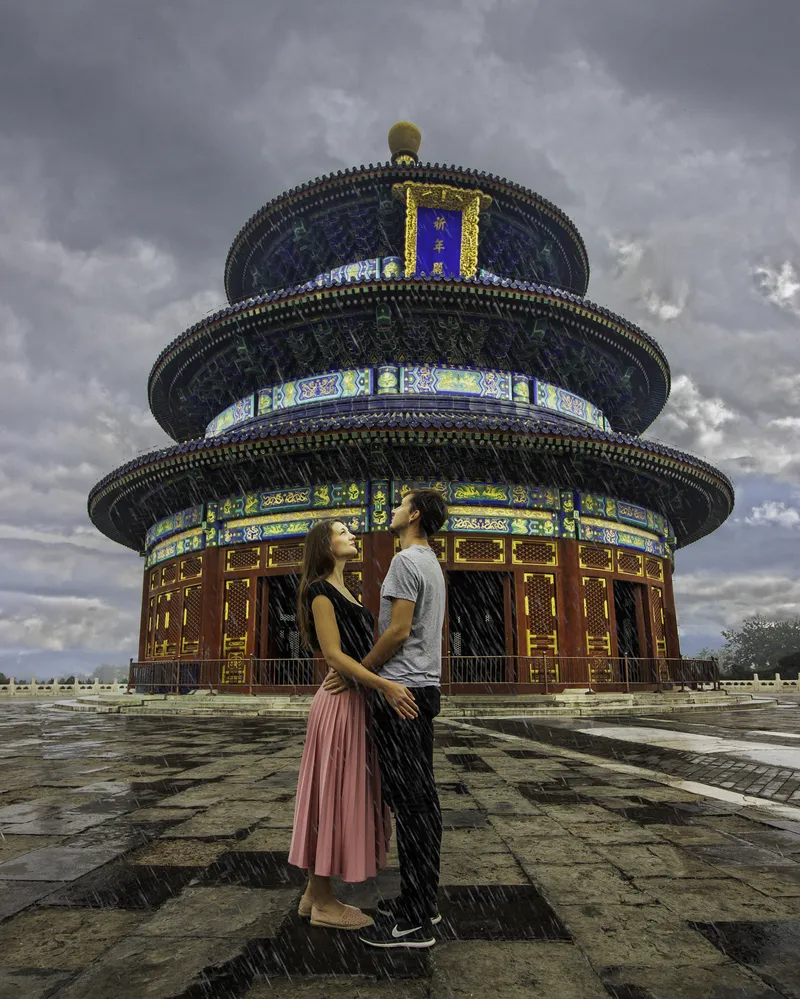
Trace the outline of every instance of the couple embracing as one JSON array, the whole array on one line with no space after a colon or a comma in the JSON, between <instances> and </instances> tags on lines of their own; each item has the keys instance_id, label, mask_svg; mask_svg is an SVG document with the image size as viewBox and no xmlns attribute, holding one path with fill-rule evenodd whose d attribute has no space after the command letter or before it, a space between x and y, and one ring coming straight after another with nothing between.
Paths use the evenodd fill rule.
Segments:
<instances>
[{"instance_id":1,"label":"couple embracing","mask_svg":"<svg viewBox=\"0 0 800 999\"><path fill-rule=\"evenodd\" d=\"M432 489L417 489L407 493L393 512L390 528L402 544L382 584L377 643L372 614L357 601L344 584L344 565L357 554L354 535L338 520L317 522L306 535L297 614L303 642L324 657L330 670L313 699L300 771L289 863L308 871L308 884L297 911L314 925L357 931L363 944L383 948L426 948L435 943L431 925L440 921L437 904L442 821L433 772L433 720L440 708L441 647L445 605L444 575L428 539L444 525L448 510L440 493ZM376 919L336 899L330 880L336 874L345 882L363 882L385 866L391 833L390 811L394 814L402 891L397 898L380 902Z\"/></svg>"}]
</instances>

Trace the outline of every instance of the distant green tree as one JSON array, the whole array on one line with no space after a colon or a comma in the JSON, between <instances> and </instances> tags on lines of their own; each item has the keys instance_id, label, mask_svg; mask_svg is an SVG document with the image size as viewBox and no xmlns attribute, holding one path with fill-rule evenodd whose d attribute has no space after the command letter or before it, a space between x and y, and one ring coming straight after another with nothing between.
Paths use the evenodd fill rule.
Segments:
<instances>
[{"instance_id":1,"label":"distant green tree","mask_svg":"<svg viewBox=\"0 0 800 999\"><path fill-rule=\"evenodd\" d=\"M101 664L91 673L92 678L98 678L101 684L109 684L127 679L128 675L128 667L124 666L109 664Z\"/></svg>"},{"instance_id":2,"label":"distant green tree","mask_svg":"<svg viewBox=\"0 0 800 999\"><path fill-rule=\"evenodd\" d=\"M10 682L10 678L5 675L4 673L0 672L0 685L8 685Z\"/></svg>"},{"instance_id":3,"label":"distant green tree","mask_svg":"<svg viewBox=\"0 0 800 999\"><path fill-rule=\"evenodd\" d=\"M739 627L722 632L725 642L722 651L726 675L733 679L747 679L757 672L760 678L772 678L776 671L781 673L781 658L800 653L800 616L789 620L781 621L770 619L763 615L758 614L745 618Z\"/></svg>"}]
</instances>

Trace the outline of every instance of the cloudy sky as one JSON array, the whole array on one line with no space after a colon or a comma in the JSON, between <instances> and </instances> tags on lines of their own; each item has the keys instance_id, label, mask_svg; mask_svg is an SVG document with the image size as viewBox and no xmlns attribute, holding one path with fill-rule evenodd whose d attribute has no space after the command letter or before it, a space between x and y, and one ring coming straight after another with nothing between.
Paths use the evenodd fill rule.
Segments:
<instances>
[{"instance_id":1,"label":"cloudy sky","mask_svg":"<svg viewBox=\"0 0 800 999\"><path fill-rule=\"evenodd\" d=\"M137 555L100 537L86 517L86 494L97 480L124 460L167 440L147 410L146 378L158 351L182 329L223 303L222 268L231 239L254 210L283 190L328 171L387 158L385 133L396 119L411 118L423 129L423 159L471 166L514 179L556 202L574 219L586 240L592 265L589 297L642 325L662 343L673 367L673 397L649 435L710 459L734 478L737 508L726 527L678 555L676 585L684 653L720 643L719 631L755 610L779 616L800 614L800 154L797 143L800 118L800 8L795 0L411 0L395 5L357 0L227 1L205 0L0 0L0 581L0 670L22 677L92 669L101 662L125 662L136 650L142 567Z\"/></svg>"}]
</instances>

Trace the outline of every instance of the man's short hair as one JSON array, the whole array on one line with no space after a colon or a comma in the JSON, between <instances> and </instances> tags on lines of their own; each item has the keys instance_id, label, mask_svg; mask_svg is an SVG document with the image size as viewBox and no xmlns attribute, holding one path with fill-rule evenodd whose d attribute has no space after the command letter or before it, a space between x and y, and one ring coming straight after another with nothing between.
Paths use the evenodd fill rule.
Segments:
<instances>
[{"instance_id":1,"label":"man's short hair","mask_svg":"<svg viewBox=\"0 0 800 999\"><path fill-rule=\"evenodd\" d=\"M412 509L420 512L419 524L421 533L426 537L430 537L440 531L448 516L448 509L443 496L440 492L432 488L417 488L410 491Z\"/></svg>"}]
</instances>

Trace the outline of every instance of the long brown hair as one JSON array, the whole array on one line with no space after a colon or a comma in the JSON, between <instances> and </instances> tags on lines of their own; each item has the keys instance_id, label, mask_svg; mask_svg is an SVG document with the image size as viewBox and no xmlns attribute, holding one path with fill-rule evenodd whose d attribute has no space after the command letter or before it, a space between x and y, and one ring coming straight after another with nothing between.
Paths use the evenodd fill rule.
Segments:
<instances>
[{"instance_id":1,"label":"long brown hair","mask_svg":"<svg viewBox=\"0 0 800 999\"><path fill-rule=\"evenodd\" d=\"M326 518L318 521L310 528L305 538L301 576L298 589L297 620L302 647L312 649L312 637L308 589L311 584L330 575L335 567L335 559L331 543L331 531L336 519Z\"/></svg>"}]
</instances>

